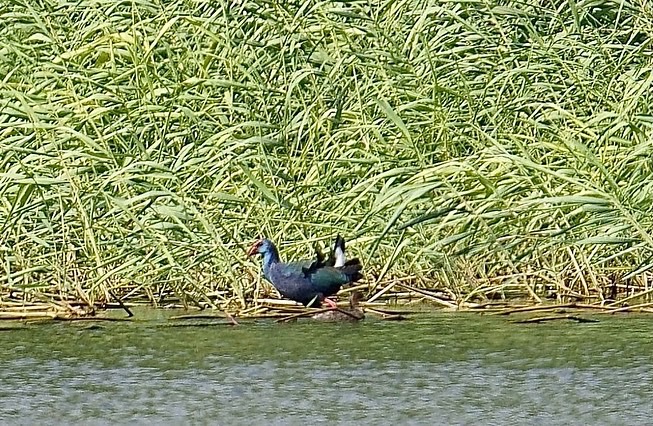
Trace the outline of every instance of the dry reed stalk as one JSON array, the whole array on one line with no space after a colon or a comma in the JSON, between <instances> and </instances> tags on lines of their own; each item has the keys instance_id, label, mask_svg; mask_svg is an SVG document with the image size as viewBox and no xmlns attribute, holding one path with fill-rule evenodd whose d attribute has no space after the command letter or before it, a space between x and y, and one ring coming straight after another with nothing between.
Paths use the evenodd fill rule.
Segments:
<instances>
[{"instance_id":1,"label":"dry reed stalk","mask_svg":"<svg viewBox=\"0 0 653 426\"><path fill-rule=\"evenodd\" d=\"M520 320L514 320L513 323L522 323L526 324L531 323L540 323L561 320L568 320L575 321L581 323L592 323L599 322L599 320L589 318L585 318L574 315L557 315L555 316L549 316L543 317L531 318Z\"/></svg>"},{"instance_id":2,"label":"dry reed stalk","mask_svg":"<svg viewBox=\"0 0 653 426\"><path fill-rule=\"evenodd\" d=\"M613 309L606 311L606 313L615 314L613 313L626 312L630 312L638 310L642 310L644 308L648 308L653 307L653 302L647 302L649 303L644 303L636 305L622 307Z\"/></svg>"}]
</instances>

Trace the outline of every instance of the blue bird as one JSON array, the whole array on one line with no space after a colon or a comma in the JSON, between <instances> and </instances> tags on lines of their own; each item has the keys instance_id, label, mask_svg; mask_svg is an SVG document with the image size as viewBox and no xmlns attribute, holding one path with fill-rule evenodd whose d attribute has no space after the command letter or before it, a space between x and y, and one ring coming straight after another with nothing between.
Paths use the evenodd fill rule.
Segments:
<instances>
[{"instance_id":1,"label":"blue bird","mask_svg":"<svg viewBox=\"0 0 653 426\"><path fill-rule=\"evenodd\" d=\"M318 307L323 300L332 307L337 306L328 297L337 293L343 285L355 282L362 278L362 266L358 259L345 260L344 247L344 240L339 235L329 260L324 261L324 256L316 249L316 260L305 260L285 263L281 261L276 247L269 239L261 239L255 242L247 253L250 257L260 253L263 257L263 275L279 292L282 296L310 307Z\"/></svg>"}]
</instances>

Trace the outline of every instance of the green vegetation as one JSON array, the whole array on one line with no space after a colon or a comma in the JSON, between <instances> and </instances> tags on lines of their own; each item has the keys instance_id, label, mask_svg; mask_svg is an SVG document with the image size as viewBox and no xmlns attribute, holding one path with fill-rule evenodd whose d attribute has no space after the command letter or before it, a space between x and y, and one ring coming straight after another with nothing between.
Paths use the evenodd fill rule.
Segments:
<instances>
[{"instance_id":1,"label":"green vegetation","mask_svg":"<svg viewBox=\"0 0 653 426\"><path fill-rule=\"evenodd\" d=\"M111 293L128 300L165 301L168 295L187 303L244 306L270 289L259 285L259 266L244 257L246 248L261 233L278 242L284 257L308 256L315 241L326 247L338 232L350 239L349 252L364 259L371 295L396 281L436 290L460 302L500 296L526 296L536 301L547 294L593 301L636 294L647 297L653 263L653 46L653 10L650 5L608 0L535 2L500 1L276 2L261 1L90 1L16 0L0 4L0 300L76 299L87 302L113 301Z\"/></svg>"}]
</instances>

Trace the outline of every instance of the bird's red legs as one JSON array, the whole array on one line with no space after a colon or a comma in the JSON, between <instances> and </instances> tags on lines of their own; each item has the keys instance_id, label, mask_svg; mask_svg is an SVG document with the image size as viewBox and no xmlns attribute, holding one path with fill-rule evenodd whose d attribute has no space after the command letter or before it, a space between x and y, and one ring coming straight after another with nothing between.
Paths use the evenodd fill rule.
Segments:
<instances>
[{"instance_id":1,"label":"bird's red legs","mask_svg":"<svg viewBox=\"0 0 653 426\"><path fill-rule=\"evenodd\" d=\"M328 298L324 298L323 301L332 309L337 309L337 303L332 300Z\"/></svg>"}]
</instances>

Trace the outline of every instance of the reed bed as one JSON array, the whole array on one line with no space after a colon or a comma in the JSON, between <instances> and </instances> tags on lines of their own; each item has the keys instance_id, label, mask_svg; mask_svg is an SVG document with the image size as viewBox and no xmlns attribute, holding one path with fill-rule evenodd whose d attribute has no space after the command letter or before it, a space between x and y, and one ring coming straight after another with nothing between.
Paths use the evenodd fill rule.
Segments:
<instances>
[{"instance_id":1,"label":"reed bed","mask_svg":"<svg viewBox=\"0 0 653 426\"><path fill-rule=\"evenodd\" d=\"M338 232L347 237L350 255L363 258L367 299L377 303L426 301L447 309L468 309L516 299L528 304L574 302L610 307L651 303L653 269L653 99L653 8L644 1L401 1L393 2L141 1L137 2L18 0L0 6L0 311L14 302L83 307L87 311L120 303L148 303L157 306L208 307L242 313L276 294L261 279L258 265L245 257L245 249L260 234L278 242L284 258L309 257L315 242L327 247Z\"/></svg>"}]
</instances>

